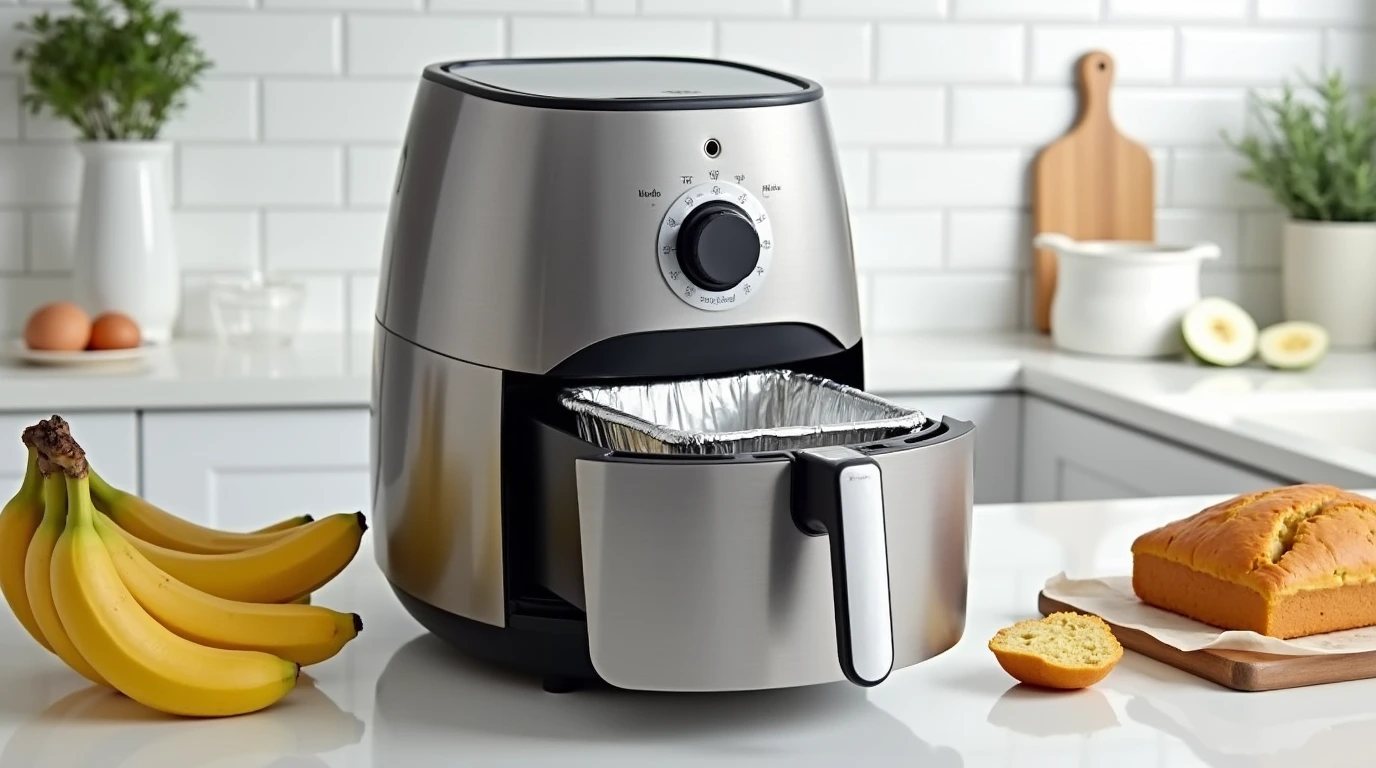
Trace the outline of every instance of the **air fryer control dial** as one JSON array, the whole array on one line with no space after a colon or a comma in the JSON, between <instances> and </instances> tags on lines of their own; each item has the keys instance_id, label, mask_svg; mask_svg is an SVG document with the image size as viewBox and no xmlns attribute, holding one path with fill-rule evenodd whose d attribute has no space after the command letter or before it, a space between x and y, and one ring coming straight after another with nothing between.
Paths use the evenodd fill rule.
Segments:
<instances>
[{"instance_id":1,"label":"air fryer control dial","mask_svg":"<svg viewBox=\"0 0 1376 768\"><path fill-rule=\"evenodd\" d=\"M685 275L698 287L710 291L725 291L733 288L753 272L757 264L760 247L759 239L750 219L741 208L731 203L716 200L696 206L692 209L679 228L676 256Z\"/></svg>"},{"instance_id":2,"label":"air fryer control dial","mask_svg":"<svg viewBox=\"0 0 1376 768\"><path fill-rule=\"evenodd\" d=\"M690 188L671 203L661 222L657 242L660 269L665 280L682 301L703 310L718 311L737 307L759 290L767 274L774 247L771 224L761 202L739 185L725 182L710 182Z\"/></svg>"}]
</instances>

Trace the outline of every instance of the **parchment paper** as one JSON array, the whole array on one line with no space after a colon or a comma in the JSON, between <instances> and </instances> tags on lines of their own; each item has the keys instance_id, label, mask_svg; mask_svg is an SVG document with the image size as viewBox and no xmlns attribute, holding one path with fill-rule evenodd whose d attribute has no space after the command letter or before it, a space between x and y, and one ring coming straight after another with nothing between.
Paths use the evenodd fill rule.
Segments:
<instances>
[{"instance_id":1,"label":"parchment paper","mask_svg":"<svg viewBox=\"0 0 1376 768\"><path fill-rule=\"evenodd\" d=\"M1070 579L1062 572L1048 580L1043 589L1046 596L1086 613L1093 614L1116 626L1139 630L1168 645L1181 650L1222 649L1243 650L1282 655L1321 655L1376 651L1376 626L1283 640L1248 631L1227 631L1142 603L1133 592L1129 575L1088 579Z\"/></svg>"}]
</instances>

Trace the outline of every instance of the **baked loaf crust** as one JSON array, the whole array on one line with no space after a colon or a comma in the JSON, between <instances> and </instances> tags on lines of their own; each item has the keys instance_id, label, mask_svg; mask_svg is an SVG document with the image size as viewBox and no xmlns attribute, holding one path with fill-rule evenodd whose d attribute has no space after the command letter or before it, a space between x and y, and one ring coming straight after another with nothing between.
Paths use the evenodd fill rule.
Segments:
<instances>
[{"instance_id":1,"label":"baked loaf crust","mask_svg":"<svg viewBox=\"0 0 1376 768\"><path fill-rule=\"evenodd\" d=\"M1376 624L1376 501L1332 486L1307 484L1277 488L1234 498L1139 536L1133 543L1133 589L1141 601L1224 629L1249 630L1279 638L1292 638Z\"/></svg>"}]
</instances>

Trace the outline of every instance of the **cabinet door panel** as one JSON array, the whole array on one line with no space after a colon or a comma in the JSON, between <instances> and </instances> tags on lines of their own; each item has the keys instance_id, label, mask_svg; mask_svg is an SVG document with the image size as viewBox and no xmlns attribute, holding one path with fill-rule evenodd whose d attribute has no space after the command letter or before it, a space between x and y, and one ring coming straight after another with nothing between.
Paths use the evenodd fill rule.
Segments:
<instances>
[{"instance_id":1,"label":"cabinet door panel","mask_svg":"<svg viewBox=\"0 0 1376 768\"><path fill-rule=\"evenodd\" d=\"M1035 397L1028 397L1024 403L1022 474L1023 501L1054 501L1232 493L1242 493L1280 485L1285 481L1219 459Z\"/></svg>"},{"instance_id":2,"label":"cabinet door panel","mask_svg":"<svg viewBox=\"0 0 1376 768\"><path fill-rule=\"evenodd\" d=\"M251 530L297 514L310 513L318 517L335 512L368 511L368 415L366 409L341 410L151 413L144 416L145 496L154 503L195 522L231 530Z\"/></svg>"},{"instance_id":3,"label":"cabinet door panel","mask_svg":"<svg viewBox=\"0 0 1376 768\"><path fill-rule=\"evenodd\" d=\"M995 395L950 395L928 396L917 395L889 398L896 403L921 410L929 416L946 415L975 424L975 503L1008 503L1018 501L1021 395Z\"/></svg>"},{"instance_id":4,"label":"cabinet door panel","mask_svg":"<svg viewBox=\"0 0 1376 768\"><path fill-rule=\"evenodd\" d=\"M132 412L75 412L62 414L71 426L73 436L87 452L92 465L106 481L125 490L137 492L139 488L139 460L137 415ZM9 499L21 484L26 468L27 451L20 439L23 429L54 414L46 413L7 413L0 416L0 498L0 504Z\"/></svg>"}]
</instances>

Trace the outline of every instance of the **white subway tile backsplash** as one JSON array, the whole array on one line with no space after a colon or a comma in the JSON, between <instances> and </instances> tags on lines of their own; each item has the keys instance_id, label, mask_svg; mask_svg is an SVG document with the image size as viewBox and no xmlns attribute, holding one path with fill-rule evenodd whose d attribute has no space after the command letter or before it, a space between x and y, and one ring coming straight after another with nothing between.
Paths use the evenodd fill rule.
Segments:
<instances>
[{"instance_id":1,"label":"white subway tile backsplash","mask_svg":"<svg viewBox=\"0 0 1376 768\"><path fill-rule=\"evenodd\" d=\"M255 14L195 12L184 13L185 26L197 39L213 62L216 75L239 74L285 75L301 74L331 74L339 71L340 18L334 15L316 14L259 13Z\"/></svg>"},{"instance_id":2,"label":"white subway tile backsplash","mask_svg":"<svg viewBox=\"0 0 1376 768\"><path fill-rule=\"evenodd\" d=\"M952 145L1011 146L1042 145L1055 140L1072 126L1078 109L1077 97L1070 89L1035 87L990 87L971 86L952 88Z\"/></svg>"},{"instance_id":3,"label":"white subway tile backsplash","mask_svg":"<svg viewBox=\"0 0 1376 768\"><path fill-rule=\"evenodd\" d=\"M1092 20L1098 18L1101 4L1098 0L950 0L954 4L953 16L957 18L986 19L1055 19Z\"/></svg>"},{"instance_id":4,"label":"white subway tile backsplash","mask_svg":"<svg viewBox=\"0 0 1376 768\"><path fill-rule=\"evenodd\" d=\"M1221 252L1219 259L1203 262L1203 268L1207 270L1236 269L1239 264L1240 215L1230 211L1209 211L1158 209L1156 213L1156 241L1180 245L1192 245L1209 241L1218 246Z\"/></svg>"},{"instance_id":5,"label":"white subway tile backsplash","mask_svg":"<svg viewBox=\"0 0 1376 768\"><path fill-rule=\"evenodd\" d=\"M73 209L35 211L28 215L29 245L28 262L30 272L45 273L65 273L72 269L75 240L76 216Z\"/></svg>"},{"instance_id":6,"label":"white subway tile backsplash","mask_svg":"<svg viewBox=\"0 0 1376 768\"><path fill-rule=\"evenodd\" d=\"M39 145L11 144L0 146L0 205L45 204L70 204L76 202L81 176L81 157L71 145Z\"/></svg>"},{"instance_id":7,"label":"white subway tile backsplash","mask_svg":"<svg viewBox=\"0 0 1376 768\"><path fill-rule=\"evenodd\" d=\"M1230 151L1175 150L1172 157L1169 204L1174 207L1256 208L1269 206L1269 198L1261 188L1240 178L1239 173L1244 167L1243 161Z\"/></svg>"},{"instance_id":8,"label":"white subway tile backsplash","mask_svg":"<svg viewBox=\"0 0 1376 768\"><path fill-rule=\"evenodd\" d=\"M20 9L0 8L0 73L18 73L23 71L23 67L13 59L16 50L26 39L24 35L14 29L15 24L32 16L38 9L28 8Z\"/></svg>"},{"instance_id":9,"label":"white subway tile backsplash","mask_svg":"<svg viewBox=\"0 0 1376 768\"><path fill-rule=\"evenodd\" d=\"M382 211L268 212L266 219L266 263L272 271L312 271L377 270L380 266L383 238L387 213Z\"/></svg>"},{"instance_id":10,"label":"white subway tile backsplash","mask_svg":"<svg viewBox=\"0 0 1376 768\"><path fill-rule=\"evenodd\" d=\"M376 314L378 287L378 276L374 274L357 274L349 277L348 294L349 318L349 331L356 334L372 332L376 326Z\"/></svg>"},{"instance_id":11,"label":"white subway tile backsplash","mask_svg":"<svg viewBox=\"0 0 1376 768\"><path fill-rule=\"evenodd\" d=\"M24 214L20 211L0 211L0 273L21 272L25 270L25 235Z\"/></svg>"},{"instance_id":12,"label":"white subway tile backsplash","mask_svg":"<svg viewBox=\"0 0 1376 768\"><path fill-rule=\"evenodd\" d=\"M1242 223L1239 261L1243 267L1253 269L1277 269L1281 267L1282 257L1283 227L1287 217L1285 213L1280 211L1263 211L1242 213Z\"/></svg>"},{"instance_id":13,"label":"white subway tile backsplash","mask_svg":"<svg viewBox=\"0 0 1376 768\"><path fill-rule=\"evenodd\" d=\"M1317 30L1228 29L1195 27L1182 29L1181 80L1188 83L1248 83L1269 84L1301 74L1314 75L1321 63L1321 33Z\"/></svg>"},{"instance_id":14,"label":"white subway tile backsplash","mask_svg":"<svg viewBox=\"0 0 1376 768\"><path fill-rule=\"evenodd\" d=\"M258 118L257 101L257 81L250 79L206 79L200 85L199 90L188 94L186 109L166 125L163 136L169 139L196 140L251 140L257 137Z\"/></svg>"},{"instance_id":15,"label":"white subway tile backsplash","mask_svg":"<svg viewBox=\"0 0 1376 768\"><path fill-rule=\"evenodd\" d=\"M215 274L240 274L257 265L302 276L308 283L307 330L371 330L380 252L402 138L421 68L444 59L626 54L716 56L782 69L822 81L849 205L865 325L886 330L1009 329L1027 324L1030 256L1029 165L1035 151L1069 130L1079 107L1072 76L1079 55L1100 47L1118 62L1112 107L1119 129L1149 148L1154 162L1158 239L1218 242L1225 258L1206 267L1205 289L1241 300L1263 322L1277 316L1282 213L1264 190L1237 177L1244 163L1220 138L1251 129L1245 95L1318 74L1320 63L1362 85L1376 82L1376 3L1340 0L704 0L684 4L674 0L171 0L216 64L164 135L177 143L175 227L187 289L183 327L210 332L203 288ZM81 162L69 143L76 134L63 120L25 115L18 100L24 79L11 54L19 40L13 22L63 0L0 0L0 328L69 289Z\"/></svg>"},{"instance_id":16,"label":"white subway tile backsplash","mask_svg":"<svg viewBox=\"0 0 1376 768\"><path fill-rule=\"evenodd\" d=\"M14 139L19 137L20 133L21 112L19 79L12 77L0 77L0 139Z\"/></svg>"},{"instance_id":17,"label":"white subway tile backsplash","mask_svg":"<svg viewBox=\"0 0 1376 768\"><path fill-rule=\"evenodd\" d=\"M72 298L71 282L67 277L21 275L0 277L0 333L15 334L21 331L28 317L39 307L48 302Z\"/></svg>"},{"instance_id":18,"label":"white subway tile backsplash","mask_svg":"<svg viewBox=\"0 0 1376 768\"><path fill-rule=\"evenodd\" d=\"M945 95L942 89L934 87L865 86L861 87L835 87L824 90L828 114L837 141L841 143L898 144L941 144L945 134Z\"/></svg>"},{"instance_id":19,"label":"white subway tile backsplash","mask_svg":"<svg viewBox=\"0 0 1376 768\"><path fill-rule=\"evenodd\" d=\"M720 23L719 44L720 55L724 58L777 69L813 79L832 81L863 81L869 77L871 30L867 24L838 22L767 22L725 21Z\"/></svg>"},{"instance_id":20,"label":"white subway tile backsplash","mask_svg":"<svg viewBox=\"0 0 1376 768\"><path fill-rule=\"evenodd\" d=\"M421 10L424 6L424 0L260 0L262 7L269 9L332 10L385 10L402 12Z\"/></svg>"},{"instance_id":21,"label":"white subway tile backsplash","mask_svg":"<svg viewBox=\"0 0 1376 768\"><path fill-rule=\"evenodd\" d=\"M871 175L871 160L870 151L863 149L842 149L837 152L849 207L852 209L868 207L870 201Z\"/></svg>"},{"instance_id":22,"label":"white subway tile backsplash","mask_svg":"<svg viewBox=\"0 0 1376 768\"><path fill-rule=\"evenodd\" d=\"M1281 321L1283 318L1279 272L1275 271L1212 271L1201 274L1201 292L1206 296L1220 296L1234 301L1246 308L1260 326L1264 327Z\"/></svg>"},{"instance_id":23,"label":"white subway tile backsplash","mask_svg":"<svg viewBox=\"0 0 1376 768\"><path fill-rule=\"evenodd\" d=\"M393 192L400 155L400 147L349 147L347 188L348 202L350 206L385 206L389 204Z\"/></svg>"},{"instance_id":24,"label":"white subway tile backsplash","mask_svg":"<svg viewBox=\"0 0 1376 768\"><path fill-rule=\"evenodd\" d=\"M633 15L637 12L637 8L639 0L593 0L593 12L598 14L619 15Z\"/></svg>"},{"instance_id":25,"label":"white subway tile backsplash","mask_svg":"<svg viewBox=\"0 0 1376 768\"><path fill-rule=\"evenodd\" d=\"M1328 30L1325 49L1324 68L1329 71L1341 71L1346 79L1351 83L1369 84L1376 81L1376 38L1376 34L1346 30ZM1286 77L1293 84L1297 78L1292 73ZM1304 73L1312 77L1317 73Z\"/></svg>"},{"instance_id":26,"label":"white subway tile backsplash","mask_svg":"<svg viewBox=\"0 0 1376 768\"><path fill-rule=\"evenodd\" d=\"M957 83L1018 82L1022 77L1024 65L1024 33L1020 26L985 24L881 24L878 35L877 78L882 81L928 82L946 84Z\"/></svg>"},{"instance_id":27,"label":"white subway tile backsplash","mask_svg":"<svg viewBox=\"0 0 1376 768\"><path fill-rule=\"evenodd\" d=\"M1031 217L1028 212L1015 210L966 211L956 210L949 213L949 243L946 263L949 268L956 270L1022 271L1030 269L1032 249Z\"/></svg>"},{"instance_id":28,"label":"white subway tile backsplash","mask_svg":"<svg viewBox=\"0 0 1376 768\"><path fill-rule=\"evenodd\" d=\"M1163 20L1200 19L1245 20L1248 12L1248 0L1107 0L1107 17L1116 20L1131 20L1142 19Z\"/></svg>"},{"instance_id":29,"label":"white subway tile backsplash","mask_svg":"<svg viewBox=\"0 0 1376 768\"><path fill-rule=\"evenodd\" d=\"M1354 25L1359 25L1376 21L1376 7L1368 0L1257 0L1257 19L1264 21L1304 22L1344 22Z\"/></svg>"},{"instance_id":30,"label":"white subway tile backsplash","mask_svg":"<svg viewBox=\"0 0 1376 768\"><path fill-rule=\"evenodd\" d=\"M266 140L358 140L399 141L403 138L416 89L416 80L385 81L335 81L278 79L267 81L264 90L264 134Z\"/></svg>"},{"instance_id":31,"label":"white subway tile backsplash","mask_svg":"<svg viewBox=\"0 0 1376 768\"><path fill-rule=\"evenodd\" d=\"M938 211L895 212L891 211L862 211L851 216L853 246L857 267L862 270L940 269L942 263L943 231L942 214Z\"/></svg>"},{"instance_id":32,"label":"white subway tile backsplash","mask_svg":"<svg viewBox=\"0 0 1376 768\"><path fill-rule=\"evenodd\" d=\"M1233 135L1243 129L1247 109L1244 91L1235 89L1123 88L1114 90L1112 104L1115 121L1120 130L1135 140L1152 145L1182 146L1219 144L1223 130Z\"/></svg>"},{"instance_id":33,"label":"white subway tile backsplash","mask_svg":"<svg viewBox=\"0 0 1376 768\"><path fill-rule=\"evenodd\" d=\"M880 206L1018 206L1026 203L1028 188L1028 159L1023 152L1011 150L893 150L878 152L876 162L876 203Z\"/></svg>"},{"instance_id":34,"label":"white subway tile backsplash","mask_svg":"<svg viewBox=\"0 0 1376 768\"><path fill-rule=\"evenodd\" d=\"M1077 63L1082 56L1092 50L1105 50L1114 60L1115 84L1164 83L1172 80L1175 55L1175 31L1169 26L1117 26L1033 27L1032 33L1031 79L1037 82L1074 82Z\"/></svg>"},{"instance_id":35,"label":"white subway tile backsplash","mask_svg":"<svg viewBox=\"0 0 1376 768\"><path fill-rule=\"evenodd\" d=\"M218 146L185 146L182 151L180 167L181 203L191 206L228 206L241 205L262 206L337 205L342 202L341 148L328 146L281 145L255 145L240 147Z\"/></svg>"},{"instance_id":36,"label":"white subway tile backsplash","mask_svg":"<svg viewBox=\"0 0 1376 768\"><path fill-rule=\"evenodd\" d=\"M430 8L439 10L484 13L539 13L576 14L586 12L590 0L429 0Z\"/></svg>"},{"instance_id":37,"label":"white subway tile backsplash","mask_svg":"<svg viewBox=\"0 0 1376 768\"><path fill-rule=\"evenodd\" d=\"M640 0L640 11L647 16L710 16L714 17L767 16L787 17L791 14L792 0L693 0L687 3L680 0Z\"/></svg>"},{"instance_id":38,"label":"white subway tile backsplash","mask_svg":"<svg viewBox=\"0 0 1376 768\"><path fill-rule=\"evenodd\" d=\"M713 22L702 20L653 20L600 17L587 19L517 18L511 21L511 55L521 57L580 55L645 55L709 57L713 55Z\"/></svg>"},{"instance_id":39,"label":"white subway tile backsplash","mask_svg":"<svg viewBox=\"0 0 1376 768\"><path fill-rule=\"evenodd\" d=\"M882 332L941 330L1011 330L1021 326L1022 280L1017 274L991 274L987 275L938 273L908 274L877 273L872 277L870 319L874 330Z\"/></svg>"},{"instance_id":40,"label":"white subway tile backsplash","mask_svg":"<svg viewBox=\"0 0 1376 768\"><path fill-rule=\"evenodd\" d=\"M878 19L918 18L938 18L944 15L947 0L797 0L799 16L806 18L855 18Z\"/></svg>"},{"instance_id":41,"label":"white subway tile backsplash","mask_svg":"<svg viewBox=\"0 0 1376 768\"><path fill-rule=\"evenodd\" d=\"M347 71L352 75L402 75L418 78L425 66L442 61L473 58L498 58L503 50L503 22L495 18L455 18L428 16L393 16L377 14L362 15L354 14L347 19Z\"/></svg>"},{"instance_id":42,"label":"white subway tile backsplash","mask_svg":"<svg viewBox=\"0 0 1376 768\"><path fill-rule=\"evenodd\" d=\"M174 233L177 256L182 269L189 272L210 271L229 271L248 272L258 264L260 247L259 218L258 213L241 211L221 212L179 211L174 218Z\"/></svg>"}]
</instances>

